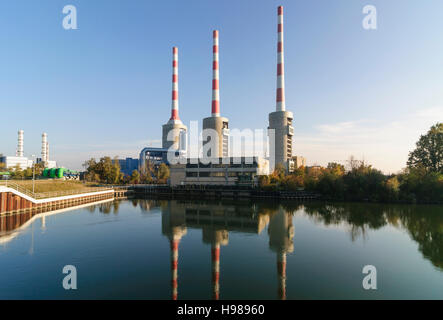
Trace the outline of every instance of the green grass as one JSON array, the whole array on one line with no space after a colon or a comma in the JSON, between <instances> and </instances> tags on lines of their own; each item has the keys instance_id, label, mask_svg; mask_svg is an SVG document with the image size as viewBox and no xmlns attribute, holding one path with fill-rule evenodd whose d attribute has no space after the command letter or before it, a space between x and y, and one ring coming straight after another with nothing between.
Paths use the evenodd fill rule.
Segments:
<instances>
[{"instance_id":1,"label":"green grass","mask_svg":"<svg viewBox=\"0 0 443 320\"><path fill-rule=\"evenodd\" d=\"M66 191L80 191L84 189L90 188L96 185L92 183L88 183L84 184L83 182L77 181L50 180L35 180L35 188L34 192L37 193L55 192ZM33 186L33 180L12 180L11 182L15 183L22 187L23 187L32 192Z\"/></svg>"}]
</instances>

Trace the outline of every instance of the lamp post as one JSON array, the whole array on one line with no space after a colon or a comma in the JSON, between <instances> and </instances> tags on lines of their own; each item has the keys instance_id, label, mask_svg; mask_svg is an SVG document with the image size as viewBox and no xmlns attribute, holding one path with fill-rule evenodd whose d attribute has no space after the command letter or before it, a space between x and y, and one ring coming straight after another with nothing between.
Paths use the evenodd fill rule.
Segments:
<instances>
[{"instance_id":1,"label":"lamp post","mask_svg":"<svg viewBox=\"0 0 443 320\"><path fill-rule=\"evenodd\" d=\"M35 155L32 155L33 161L33 186L32 191L34 194L35 186L35 164L36 166L35 159Z\"/></svg>"}]
</instances>

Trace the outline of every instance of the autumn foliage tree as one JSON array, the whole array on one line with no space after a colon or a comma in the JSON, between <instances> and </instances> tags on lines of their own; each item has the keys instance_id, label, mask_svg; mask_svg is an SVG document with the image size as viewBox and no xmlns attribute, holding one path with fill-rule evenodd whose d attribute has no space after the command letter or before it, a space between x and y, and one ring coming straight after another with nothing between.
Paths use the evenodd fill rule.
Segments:
<instances>
[{"instance_id":1,"label":"autumn foliage tree","mask_svg":"<svg viewBox=\"0 0 443 320\"><path fill-rule=\"evenodd\" d=\"M407 164L409 168L413 168L422 167L429 172L434 172L443 173L443 123L437 123L436 125L432 126L426 134L421 136L419 140L416 144L416 149L409 154L409 158Z\"/></svg>"}]
</instances>

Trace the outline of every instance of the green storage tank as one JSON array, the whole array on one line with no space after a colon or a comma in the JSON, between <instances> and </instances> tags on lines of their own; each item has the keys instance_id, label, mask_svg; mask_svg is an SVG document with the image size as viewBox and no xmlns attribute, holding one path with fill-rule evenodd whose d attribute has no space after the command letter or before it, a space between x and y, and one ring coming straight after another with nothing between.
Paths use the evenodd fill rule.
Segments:
<instances>
[{"instance_id":1,"label":"green storage tank","mask_svg":"<svg viewBox=\"0 0 443 320\"><path fill-rule=\"evenodd\" d=\"M42 177L48 177L49 173L49 169L47 168L46 167L43 171L42 175L44 176Z\"/></svg>"},{"instance_id":2,"label":"green storage tank","mask_svg":"<svg viewBox=\"0 0 443 320\"><path fill-rule=\"evenodd\" d=\"M56 177L58 178L62 178L64 177L64 173L65 169L63 168L58 168L56 173Z\"/></svg>"},{"instance_id":3,"label":"green storage tank","mask_svg":"<svg viewBox=\"0 0 443 320\"><path fill-rule=\"evenodd\" d=\"M56 173L57 169L56 168L52 168L51 170L50 168L50 176L49 174L50 178L54 178L56 177Z\"/></svg>"}]
</instances>

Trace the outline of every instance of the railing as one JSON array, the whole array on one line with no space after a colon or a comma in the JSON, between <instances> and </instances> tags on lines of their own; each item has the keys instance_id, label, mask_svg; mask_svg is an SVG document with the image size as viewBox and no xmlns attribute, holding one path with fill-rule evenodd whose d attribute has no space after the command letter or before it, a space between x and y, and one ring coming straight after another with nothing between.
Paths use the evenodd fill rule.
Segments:
<instances>
[{"instance_id":1,"label":"railing","mask_svg":"<svg viewBox=\"0 0 443 320\"><path fill-rule=\"evenodd\" d=\"M102 187L94 187L84 188L76 190L56 191L52 192L34 193L26 188L16 183L7 180L5 181L0 181L0 186L5 186L16 190L34 199L42 199L59 197L79 194L86 193L103 191L112 190L112 188Z\"/></svg>"}]
</instances>

